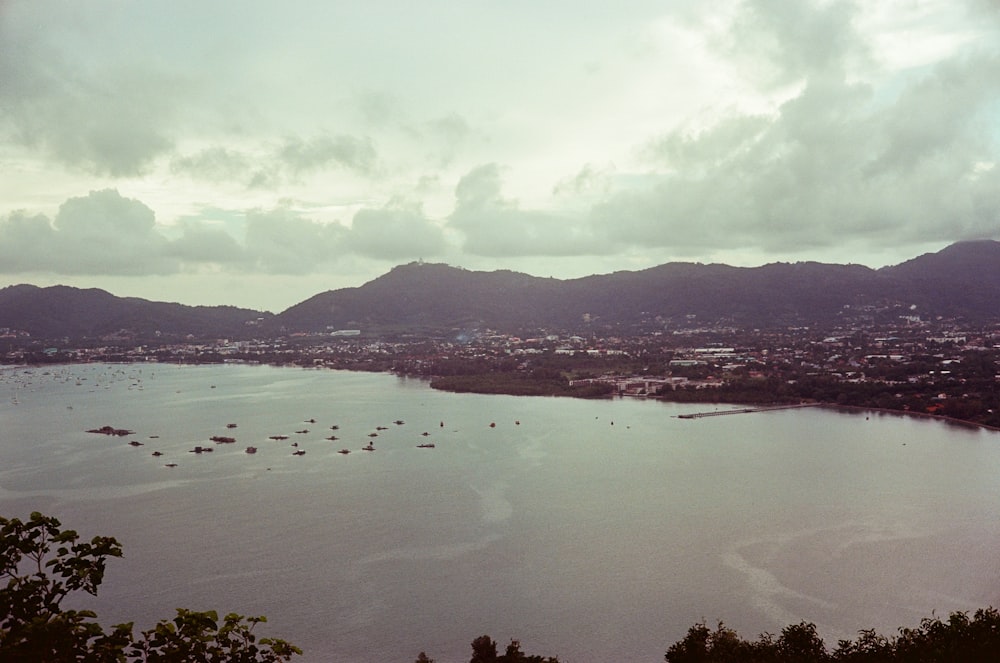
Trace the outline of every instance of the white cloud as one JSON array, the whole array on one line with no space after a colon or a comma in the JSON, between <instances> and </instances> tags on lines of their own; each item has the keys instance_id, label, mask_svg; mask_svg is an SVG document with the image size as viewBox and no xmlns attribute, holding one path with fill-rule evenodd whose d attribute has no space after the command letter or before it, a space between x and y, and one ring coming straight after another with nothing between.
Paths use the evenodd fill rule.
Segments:
<instances>
[{"instance_id":1,"label":"white cloud","mask_svg":"<svg viewBox=\"0 0 1000 663\"><path fill-rule=\"evenodd\" d=\"M578 222L574 217L541 210L520 209L516 201L504 199L501 194L500 168L495 164L487 164L474 169L461 178L456 188L456 207L449 220L450 226L462 232L464 236L463 250L473 255L498 257L509 256L565 256L607 253L613 248L604 238L596 235L593 228Z\"/></svg>"},{"instance_id":2,"label":"white cloud","mask_svg":"<svg viewBox=\"0 0 1000 663\"><path fill-rule=\"evenodd\" d=\"M166 255L167 240L156 231L153 211L138 200L124 198L114 190L93 191L86 197L72 198L64 202L52 223L42 215L30 217L22 213L14 213L0 224L0 253L4 256L3 269L9 273L29 271L48 271L66 274L162 274L176 271L177 263Z\"/></svg>"},{"instance_id":3,"label":"white cloud","mask_svg":"<svg viewBox=\"0 0 1000 663\"><path fill-rule=\"evenodd\" d=\"M442 255L446 250L445 236L441 228L425 217L419 208L413 209L397 206L380 209L364 209L355 214L350 231L345 240L345 247L361 255L382 260L401 261Z\"/></svg>"},{"instance_id":4,"label":"white cloud","mask_svg":"<svg viewBox=\"0 0 1000 663\"><path fill-rule=\"evenodd\" d=\"M376 275L396 261L433 256L456 262L565 274L564 265L630 268L678 256L702 260L741 253L745 262L817 255L849 261L864 254L907 259L917 247L972 237L1000 237L1000 119L1000 14L990 1L727 0L710 6L638 0L580 5L326 3L136 3L35 1L6 3L0 14L0 220L0 269L5 273L58 273L84 285L99 274L168 275L179 283L199 273L304 279L357 268L357 283ZM224 224L201 215L206 209L222 210Z\"/></svg>"}]
</instances>

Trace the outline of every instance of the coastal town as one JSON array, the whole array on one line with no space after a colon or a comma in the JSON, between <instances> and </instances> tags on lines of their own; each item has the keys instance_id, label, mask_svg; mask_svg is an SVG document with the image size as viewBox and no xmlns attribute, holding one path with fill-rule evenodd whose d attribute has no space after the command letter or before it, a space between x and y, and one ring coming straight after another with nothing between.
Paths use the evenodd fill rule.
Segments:
<instances>
[{"instance_id":1,"label":"coastal town","mask_svg":"<svg viewBox=\"0 0 1000 663\"><path fill-rule=\"evenodd\" d=\"M885 322L848 316L843 324L826 328L803 326L750 330L719 322L651 320L644 328L623 331L583 325L580 329L506 332L492 329L453 329L434 334L370 333L363 330L341 330L244 340L139 338L127 330L84 342L32 338L16 330L0 330L0 358L3 364L102 362L251 363L348 370L389 372L428 379L432 387L453 391L589 397L632 396L687 402L723 402L761 405L815 402L940 416L1000 428L1000 324L968 325L959 320L922 320L919 316L903 314Z\"/></svg>"}]
</instances>

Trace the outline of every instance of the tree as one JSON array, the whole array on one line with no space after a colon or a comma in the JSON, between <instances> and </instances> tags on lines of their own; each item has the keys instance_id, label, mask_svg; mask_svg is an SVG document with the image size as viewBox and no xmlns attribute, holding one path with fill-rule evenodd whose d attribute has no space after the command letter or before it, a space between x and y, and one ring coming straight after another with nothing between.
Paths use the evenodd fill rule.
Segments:
<instances>
[{"instance_id":1,"label":"tree","mask_svg":"<svg viewBox=\"0 0 1000 663\"><path fill-rule=\"evenodd\" d=\"M96 536L89 542L82 542L74 530L61 530L59 520L34 512L28 521L0 518L0 580L7 580L0 593L0 658L12 661L72 661L83 660L118 661L129 640L131 625L117 626L111 634L105 634L92 611L62 610L61 602L69 593L81 591L94 595L103 579L107 557L121 557L121 546L114 538ZM54 545L56 553L50 557Z\"/></svg>"},{"instance_id":2,"label":"tree","mask_svg":"<svg viewBox=\"0 0 1000 663\"><path fill-rule=\"evenodd\" d=\"M284 640L263 638L258 641L253 629L265 617L245 617L232 612L220 623L214 611L198 612L181 609L172 621L162 620L153 628L134 637L132 623L116 625L107 634L97 620L97 614L88 610L62 610L61 603L69 594L80 591L95 595L103 579L107 558L122 556L122 547L115 538L98 536L85 543L74 530L63 530L58 519L33 512L27 522L0 517L0 581L7 580L0 590L0 660L7 662L167 663L193 661L208 663L275 663L288 660L302 651Z\"/></svg>"},{"instance_id":3,"label":"tree","mask_svg":"<svg viewBox=\"0 0 1000 663\"><path fill-rule=\"evenodd\" d=\"M472 645L473 654L469 663L492 663L496 661L497 657L496 642L491 639L488 635L483 635L473 640Z\"/></svg>"},{"instance_id":4,"label":"tree","mask_svg":"<svg viewBox=\"0 0 1000 663\"><path fill-rule=\"evenodd\" d=\"M503 655L497 656L497 643L486 634L475 639L472 643L473 654L470 663L559 663L558 659L553 657L544 657L536 655L526 655L521 651L519 641L513 640L509 643Z\"/></svg>"}]
</instances>

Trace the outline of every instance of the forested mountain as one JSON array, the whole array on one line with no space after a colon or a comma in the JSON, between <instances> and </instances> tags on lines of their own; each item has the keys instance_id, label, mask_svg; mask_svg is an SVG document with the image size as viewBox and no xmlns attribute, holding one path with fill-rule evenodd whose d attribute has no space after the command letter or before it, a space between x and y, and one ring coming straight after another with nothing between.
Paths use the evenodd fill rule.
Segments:
<instances>
[{"instance_id":1,"label":"forested mountain","mask_svg":"<svg viewBox=\"0 0 1000 663\"><path fill-rule=\"evenodd\" d=\"M874 270L864 266L812 263L775 263L749 269L715 264L671 263L640 271L597 275L571 280L545 279L507 271L479 272L437 264L412 263L398 267L361 287L323 292L279 314L273 321L288 330L320 330L328 328L429 328L483 326L504 329L523 327L577 328L587 322L605 327L655 321L697 320L707 322L725 321L761 327L776 325L830 323L849 315L857 317L896 316L903 312L925 317L956 316L975 321L1000 319L1000 242L986 241L955 244L938 253L922 256L897 266Z\"/></svg>"},{"instance_id":2,"label":"forested mountain","mask_svg":"<svg viewBox=\"0 0 1000 663\"><path fill-rule=\"evenodd\" d=\"M750 268L713 264L671 263L639 271L626 271L567 280L537 277L510 271L477 272L441 264L412 263L396 267L362 286L322 292L276 315L231 307L195 307L114 296L102 290L22 285L0 289L0 327L28 331L35 337L97 337L125 330L139 335L239 337L358 328L367 333L418 333L458 328L487 327L504 330L535 329L635 329L637 325L700 324L724 323L757 327L828 324L846 320L869 321L898 319L899 315L917 315L922 318L959 317L971 322L1000 321L1000 241L962 242L878 271L864 266L813 263L776 263Z\"/></svg>"},{"instance_id":3,"label":"forested mountain","mask_svg":"<svg viewBox=\"0 0 1000 663\"><path fill-rule=\"evenodd\" d=\"M91 338L123 334L144 337L185 337L189 334L200 338L227 336L240 337L252 335L257 326L270 318L272 314L226 306L194 307L174 303L154 302L137 298L121 298L99 289L81 289L63 286L41 288L33 285L18 285L0 289L0 328L25 331L38 338Z\"/></svg>"}]
</instances>

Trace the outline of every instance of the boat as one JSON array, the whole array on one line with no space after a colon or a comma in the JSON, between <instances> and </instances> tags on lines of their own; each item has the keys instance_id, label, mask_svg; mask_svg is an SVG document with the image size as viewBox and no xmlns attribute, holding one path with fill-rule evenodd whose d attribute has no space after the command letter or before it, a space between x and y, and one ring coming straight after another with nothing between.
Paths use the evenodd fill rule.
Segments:
<instances>
[{"instance_id":1,"label":"boat","mask_svg":"<svg viewBox=\"0 0 1000 663\"><path fill-rule=\"evenodd\" d=\"M417 448L435 448L435 444L433 443L425 443L417 445Z\"/></svg>"},{"instance_id":2,"label":"boat","mask_svg":"<svg viewBox=\"0 0 1000 663\"><path fill-rule=\"evenodd\" d=\"M371 444L361 448L363 449L361 450L368 451L374 451L375 449L375 447Z\"/></svg>"},{"instance_id":3,"label":"boat","mask_svg":"<svg viewBox=\"0 0 1000 663\"><path fill-rule=\"evenodd\" d=\"M342 449L337 452L344 455L345 455L349 454L351 450L347 449Z\"/></svg>"},{"instance_id":4,"label":"boat","mask_svg":"<svg viewBox=\"0 0 1000 663\"><path fill-rule=\"evenodd\" d=\"M250 454L254 454L257 452L257 448L253 446L248 446L245 451L245 453Z\"/></svg>"}]
</instances>

